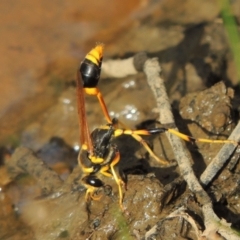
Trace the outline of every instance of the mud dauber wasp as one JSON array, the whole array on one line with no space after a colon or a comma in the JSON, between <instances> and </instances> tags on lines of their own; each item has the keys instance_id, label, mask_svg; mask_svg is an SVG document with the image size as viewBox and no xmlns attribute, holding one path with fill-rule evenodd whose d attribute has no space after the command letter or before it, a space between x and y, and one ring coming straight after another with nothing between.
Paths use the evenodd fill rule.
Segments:
<instances>
[{"instance_id":1,"label":"mud dauber wasp","mask_svg":"<svg viewBox=\"0 0 240 240\"><path fill-rule=\"evenodd\" d=\"M193 143L197 142L216 143L227 143L238 144L237 142L229 140L215 140L200 138L194 138L179 132L173 129L161 127L149 129L134 130L118 127L118 121L115 119L111 119L101 93L97 87L100 76L103 54L103 44L97 44L86 56L84 60L81 62L80 67L77 73L77 91L78 113L80 132L80 139L81 149L78 158L78 162L85 175L81 180L87 189L85 199L87 200L90 198L97 201L101 197L95 197L94 194L97 189L104 186L104 183L96 176L99 174L114 178L118 186L119 196L119 205L123 211L123 196L122 187L123 181L115 169L116 164L120 161L120 154L117 147L113 142L113 139L123 134L132 136L136 140L140 142L153 158L162 164L167 164L168 162L157 157L145 141L140 137L143 135L150 135L168 132L177 136L182 139ZM101 107L107 123L106 125L95 129L90 135L90 133L86 117L85 102L84 92L89 95L93 95L97 97Z\"/></svg>"}]
</instances>

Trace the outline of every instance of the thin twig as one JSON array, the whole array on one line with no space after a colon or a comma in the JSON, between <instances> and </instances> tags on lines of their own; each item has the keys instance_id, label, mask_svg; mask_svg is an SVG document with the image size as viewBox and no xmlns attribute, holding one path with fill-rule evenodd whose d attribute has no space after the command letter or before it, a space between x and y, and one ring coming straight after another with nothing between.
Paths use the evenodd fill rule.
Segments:
<instances>
[{"instance_id":1,"label":"thin twig","mask_svg":"<svg viewBox=\"0 0 240 240\"><path fill-rule=\"evenodd\" d=\"M161 70L157 59L148 59L145 64L144 71L147 77L148 82L154 94L160 114L159 121L164 124L174 123L173 115L171 111L171 107L166 91L163 79L160 76L160 72ZM182 175L187 182L190 189L194 192L203 192L201 195L206 197L206 202L210 201L209 197L203 190L195 175L191 166L190 156L186 149L183 145L182 140L178 137L167 132L167 136L171 144ZM174 130L179 131L175 127Z\"/></svg>"},{"instance_id":2,"label":"thin twig","mask_svg":"<svg viewBox=\"0 0 240 240\"><path fill-rule=\"evenodd\" d=\"M144 63L147 59L147 55L145 52L141 52L139 53L138 53L134 56L126 59L112 60L108 60L103 62L102 65L102 74L103 78L105 76L113 78L120 78L125 77L129 75L133 75L138 73L138 72L144 70L142 69L144 64Z\"/></svg>"},{"instance_id":3,"label":"thin twig","mask_svg":"<svg viewBox=\"0 0 240 240\"><path fill-rule=\"evenodd\" d=\"M186 212L186 208L183 206L179 208L173 212L168 215L165 219L176 217L181 217L185 219L192 227L195 232L196 235L198 239L201 239L201 234L203 233L199 230L195 220Z\"/></svg>"},{"instance_id":4,"label":"thin twig","mask_svg":"<svg viewBox=\"0 0 240 240\"><path fill-rule=\"evenodd\" d=\"M144 239L150 239L148 238L152 236L151 235L157 234L159 231L159 226L158 228L159 223L166 220L167 219L169 219L177 217L185 219L185 221L186 221L191 225L193 230L194 230L198 240L201 240L202 238L202 232L199 230L197 225L194 219L186 212L185 213L186 209L184 206L181 207L177 209L173 212L168 215L169 216L164 217L164 219L160 220L160 222L152 228L145 234Z\"/></svg>"},{"instance_id":5,"label":"thin twig","mask_svg":"<svg viewBox=\"0 0 240 240\"><path fill-rule=\"evenodd\" d=\"M233 144L225 144L218 153L213 159L202 174L200 178L201 183L205 186L209 184L216 175L222 168L226 162L237 148L237 146ZM236 127L233 131L228 139L231 140L238 142L240 141L240 122L239 122Z\"/></svg>"},{"instance_id":6,"label":"thin twig","mask_svg":"<svg viewBox=\"0 0 240 240\"><path fill-rule=\"evenodd\" d=\"M103 62L102 65L102 74L103 78L105 76L117 78L121 78L126 76L129 75L133 75L137 73L136 69L134 68L133 61L133 57L130 58L122 60L108 60Z\"/></svg>"}]
</instances>

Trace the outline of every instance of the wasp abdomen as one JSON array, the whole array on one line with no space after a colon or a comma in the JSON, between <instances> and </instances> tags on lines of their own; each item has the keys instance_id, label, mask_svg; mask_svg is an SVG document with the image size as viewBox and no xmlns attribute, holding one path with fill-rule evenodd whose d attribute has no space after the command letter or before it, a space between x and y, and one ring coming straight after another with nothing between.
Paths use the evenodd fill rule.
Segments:
<instances>
[{"instance_id":1,"label":"wasp abdomen","mask_svg":"<svg viewBox=\"0 0 240 240\"><path fill-rule=\"evenodd\" d=\"M80 72L82 77L83 83L83 87L86 88L95 88L98 84L98 83L100 76L101 69L96 65L89 60L87 59L85 59L82 63L80 67Z\"/></svg>"},{"instance_id":2,"label":"wasp abdomen","mask_svg":"<svg viewBox=\"0 0 240 240\"><path fill-rule=\"evenodd\" d=\"M89 52L86 56L84 60L81 64L80 68L80 72L82 77L83 83L83 87L86 88L95 88L97 85L100 77L102 60L103 54L103 45L101 44L99 44Z\"/></svg>"}]
</instances>

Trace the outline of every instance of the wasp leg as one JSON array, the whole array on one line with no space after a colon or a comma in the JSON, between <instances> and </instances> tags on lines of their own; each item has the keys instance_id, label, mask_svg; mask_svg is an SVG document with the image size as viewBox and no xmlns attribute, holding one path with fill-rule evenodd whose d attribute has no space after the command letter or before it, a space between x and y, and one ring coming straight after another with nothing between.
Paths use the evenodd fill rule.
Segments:
<instances>
[{"instance_id":1,"label":"wasp leg","mask_svg":"<svg viewBox=\"0 0 240 240\"><path fill-rule=\"evenodd\" d=\"M113 177L113 176L109 171L108 173L109 167L107 164L106 166L102 167L100 171L104 176L109 177Z\"/></svg>"},{"instance_id":2,"label":"wasp leg","mask_svg":"<svg viewBox=\"0 0 240 240\"><path fill-rule=\"evenodd\" d=\"M134 134L131 134L132 137L143 145L143 147L147 150L151 157L153 157L158 163L159 161L159 163L164 165L169 164L165 159L162 159L157 156L151 149L143 138L139 135L132 133Z\"/></svg>"},{"instance_id":3,"label":"wasp leg","mask_svg":"<svg viewBox=\"0 0 240 240\"><path fill-rule=\"evenodd\" d=\"M239 145L240 143L233 140L218 140L210 139L198 138L194 138L190 136L177 131L177 130L169 128L155 128L153 129L134 130L126 129L116 129L114 133L116 137L121 135L123 134L130 135L134 138L141 143L142 143L145 148L153 158L154 158L159 162L163 164L167 164L167 161L161 159L157 157L149 147L146 142L142 139L140 135L149 135L158 134L166 132L168 132L175 135L184 140L193 143L197 142L214 143L226 143L230 144Z\"/></svg>"},{"instance_id":4,"label":"wasp leg","mask_svg":"<svg viewBox=\"0 0 240 240\"><path fill-rule=\"evenodd\" d=\"M100 91L98 89L98 92L97 97L101 106L103 112L106 119L109 124L112 124L112 120L111 119L108 111L104 100Z\"/></svg>"},{"instance_id":5,"label":"wasp leg","mask_svg":"<svg viewBox=\"0 0 240 240\"><path fill-rule=\"evenodd\" d=\"M97 97L100 104L105 117L108 123L108 124L112 124L112 120L111 119L108 111L104 100L102 95L99 89L95 87L96 88L84 88L85 92L89 95L93 95Z\"/></svg>"},{"instance_id":6,"label":"wasp leg","mask_svg":"<svg viewBox=\"0 0 240 240\"><path fill-rule=\"evenodd\" d=\"M226 143L230 144L239 145L240 143L233 140L216 140L212 139L196 138L193 137L182 133L177 131L177 130L169 128L156 128L154 129L150 129L148 130L150 134L155 134L159 133L168 132L175 135L184 140L193 143L197 142L214 143Z\"/></svg>"},{"instance_id":7,"label":"wasp leg","mask_svg":"<svg viewBox=\"0 0 240 240\"><path fill-rule=\"evenodd\" d=\"M157 161L162 164L165 165L169 164L166 160L162 159L159 158L151 149L146 142L140 135L151 135L151 133L147 130L139 130L121 129L116 129L114 133L114 134L116 137L124 134L126 135L130 135L131 136L136 140L141 143L146 150L147 150L150 155L151 156Z\"/></svg>"},{"instance_id":8,"label":"wasp leg","mask_svg":"<svg viewBox=\"0 0 240 240\"><path fill-rule=\"evenodd\" d=\"M109 170L109 166L105 166L107 167L103 167L100 171L102 174L108 177L113 177L113 174L107 171ZM126 186L126 184L122 179L118 177L119 181L121 181L121 184L124 186ZM117 164L116 162L114 165Z\"/></svg>"},{"instance_id":9,"label":"wasp leg","mask_svg":"<svg viewBox=\"0 0 240 240\"><path fill-rule=\"evenodd\" d=\"M116 152L116 154L113 160L110 165L111 171L113 173L108 172L109 168L109 166L106 166L101 169L100 172L104 175L108 177L114 177L114 179L116 182L118 186L119 196L119 203L121 210L125 211L124 210L122 203L123 201L123 196L121 184L125 186L125 184L120 177L118 177L114 168L115 165L119 162L120 158L120 153L118 152Z\"/></svg>"},{"instance_id":10,"label":"wasp leg","mask_svg":"<svg viewBox=\"0 0 240 240\"><path fill-rule=\"evenodd\" d=\"M99 201L102 197L102 195L98 196L99 197L94 196L95 193L97 189L95 187L89 186L88 185L87 190L85 196L85 200L86 202L89 201L90 198L94 200Z\"/></svg>"},{"instance_id":11,"label":"wasp leg","mask_svg":"<svg viewBox=\"0 0 240 240\"><path fill-rule=\"evenodd\" d=\"M111 171L114 178L118 186L119 194L119 204L122 211L124 211L123 204L123 197L122 188L121 184L123 184L123 182L116 173L115 169L114 168L115 165L119 162L120 158L120 153L118 152L116 152L115 158L113 160L110 165Z\"/></svg>"}]
</instances>

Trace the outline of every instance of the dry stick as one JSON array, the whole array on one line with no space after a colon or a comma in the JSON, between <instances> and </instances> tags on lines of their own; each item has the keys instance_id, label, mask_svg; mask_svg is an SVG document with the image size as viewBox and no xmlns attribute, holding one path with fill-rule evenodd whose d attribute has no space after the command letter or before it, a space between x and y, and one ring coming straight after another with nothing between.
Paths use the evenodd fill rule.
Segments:
<instances>
[{"instance_id":1,"label":"dry stick","mask_svg":"<svg viewBox=\"0 0 240 240\"><path fill-rule=\"evenodd\" d=\"M128 75L132 75L137 74L137 71L133 64L133 57L128 58L123 60L108 60L103 62L102 65L102 75L104 78L105 74L107 77L121 78L124 77Z\"/></svg>"},{"instance_id":2,"label":"dry stick","mask_svg":"<svg viewBox=\"0 0 240 240\"><path fill-rule=\"evenodd\" d=\"M218 153L213 159L202 174L200 178L201 183L205 186L209 184L216 175L222 168L226 162L230 157L233 153L237 147L237 145L231 144L225 144ZM238 142L240 141L240 122L239 122L236 127L233 131L228 139L231 140Z\"/></svg>"},{"instance_id":3,"label":"dry stick","mask_svg":"<svg viewBox=\"0 0 240 240\"><path fill-rule=\"evenodd\" d=\"M102 76L108 77L112 77L116 78L125 77L131 75L137 74L138 72L142 72L144 64L147 59L148 58L146 53L144 52L139 52L134 56L126 59L118 60L108 60L103 62L102 67Z\"/></svg>"},{"instance_id":4,"label":"dry stick","mask_svg":"<svg viewBox=\"0 0 240 240\"><path fill-rule=\"evenodd\" d=\"M163 125L166 124L174 123L173 115L171 111L171 107L166 91L163 80L160 76L160 67L157 59L150 59L145 62L144 67L144 71L147 77L148 82L154 94L155 98L157 102L157 106L160 113L160 117L159 120ZM167 132L167 136L171 144L182 175L187 182L189 187L193 192L198 193L202 193L203 200L209 203L210 199L204 191L201 186L196 177L191 166L189 153L187 152L186 147L183 146L182 140L178 137L174 135ZM175 127L174 130L179 131Z\"/></svg>"},{"instance_id":5,"label":"dry stick","mask_svg":"<svg viewBox=\"0 0 240 240\"><path fill-rule=\"evenodd\" d=\"M61 186L63 182L62 181L59 177L57 173L52 170L40 159L36 157L30 149L24 147L20 147L15 150L15 151L10 159L6 161L6 165L11 177L14 178L18 176L19 174L23 173L27 173L34 177L38 182L38 183L43 190L45 194L49 194L58 191Z\"/></svg>"},{"instance_id":6,"label":"dry stick","mask_svg":"<svg viewBox=\"0 0 240 240\"><path fill-rule=\"evenodd\" d=\"M202 204L202 208L203 212L205 225L206 229L211 229L217 231L224 237L227 239L239 239L239 236L228 226L220 224L220 220L213 211L212 204L211 200L207 194L203 189L195 175L191 166L190 157L186 149L183 145L182 140L176 136L168 133L166 133L169 140L172 146L174 154L179 166L180 171L183 177L187 183L191 191L197 195L198 201ZM146 60L143 68L145 73L147 77L148 82L154 94L160 114L159 121L163 124L175 123L172 115L171 108L166 91L163 79L160 76L161 68L160 68L158 60L155 58ZM179 130L176 127L175 130Z\"/></svg>"}]
</instances>

